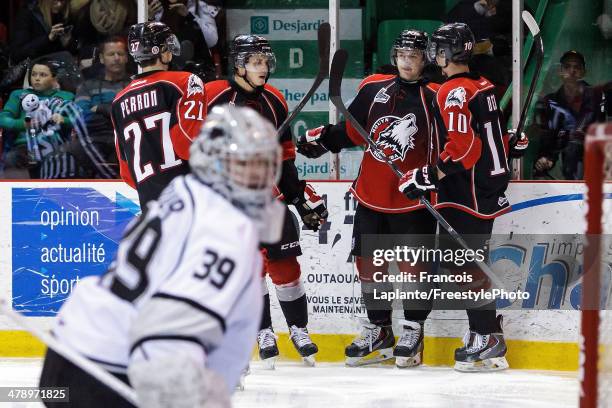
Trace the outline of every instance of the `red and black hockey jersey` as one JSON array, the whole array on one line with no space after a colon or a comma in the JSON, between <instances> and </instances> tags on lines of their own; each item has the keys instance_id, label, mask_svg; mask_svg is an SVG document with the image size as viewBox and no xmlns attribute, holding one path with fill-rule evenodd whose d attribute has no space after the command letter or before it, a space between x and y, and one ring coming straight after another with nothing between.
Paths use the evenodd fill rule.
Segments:
<instances>
[{"instance_id":1,"label":"red and black hockey jersey","mask_svg":"<svg viewBox=\"0 0 612 408\"><path fill-rule=\"evenodd\" d=\"M474 73L465 73L453 76L442 84L436 95L435 111L439 132L441 151L437 164L438 168L446 175L439 184L437 208L454 207L481 218L494 218L510 210L505 193L510 177L510 173L507 161L507 142L505 134L501 127L501 113L497 105L494 86L486 79Z\"/></svg>"},{"instance_id":2,"label":"red and black hockey jersey","mask_svg":"<svg viewBox=\"0 0 612 408\"><path fill-rule=\"evenodd\" d=\"M269 120L278 129L288 115L288 107L285 99L278 89L268 84L253 92L247 92L233 81L223 80L217 80L205 84L206 93L208 98L208 110L217 105L230 104L250 107ZM278 188L288 203L292 203L298 196L302 196L304 183L299 181L297 169L295 163L296 151L289 126L279 138L283 153L283 162L282 173Z\"/></svg>"},{"instance_id":3,"label":"red and black hockey jersey","mask_svg":"<svg viewBox=\"0 0 612 408\"><path fill-rule=\"evenodd\" d=\"M358 93L348 109L364 129L369 132L372 139L382 152L404 172L434 162L437 155L434 120L431 108L438 85L423 80L412 82L404 81L397 76L376 74L368 77L360 84ZM403 213L423 208L419 201L406 198L397 188L398 178L378 154L369 148L364 153L359 173L351 188L351 192L362 205L376 211L388 213ZM346 122L346 133L355 145L365 145L364 141L351 124Z\"/></svg>"},{"instance_id":4,"label":"red and black hockey jersey","mask_svg":"<svg viewBox=\"0 0 612 408\"><path fill-rule=\"evenodd\" d=\"M117 94L112 104L111 116L115 133L115 143L120 166L120 173L123 180L137 190L142 209L150 201L156 199L174 177L188 172L189 146L199 133L200 127L206 116L206 96L203 81L197 76L187 72L153 71L137 75L127 87Z\"/></svg>"}]
</instances>

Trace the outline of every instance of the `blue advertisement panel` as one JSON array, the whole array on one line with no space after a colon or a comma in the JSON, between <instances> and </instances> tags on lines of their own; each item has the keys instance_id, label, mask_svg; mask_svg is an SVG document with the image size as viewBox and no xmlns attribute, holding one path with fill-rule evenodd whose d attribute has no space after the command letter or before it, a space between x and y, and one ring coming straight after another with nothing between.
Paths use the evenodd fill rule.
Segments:
<instances>
[{"instance_id":1,"label":"blue advertisement panel","mask_svg":"<svg viewBox=\"0 0 612 408\"><path fill-rule=\"evenodd\" d=\"M139 206L115 191L113 200L94 188L34 188L12 188L12 292L13 308L28 316L54 316L79 280L86 276L103 274L114 257L123 231L130 220L140 211Z\"/></svg>"}]
</instances>

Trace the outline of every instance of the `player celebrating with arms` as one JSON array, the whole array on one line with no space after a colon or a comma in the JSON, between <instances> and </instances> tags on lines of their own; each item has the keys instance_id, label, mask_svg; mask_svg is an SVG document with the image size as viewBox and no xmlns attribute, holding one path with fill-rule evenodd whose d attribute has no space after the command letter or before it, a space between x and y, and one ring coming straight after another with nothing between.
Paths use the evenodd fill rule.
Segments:
<instances>
[{"instance_id":1,"label":"player celebrating with arms","mask_svg":"<svg viewBox=\"0 0 612 408\"><path fill-rule=\"evenodd\" d=\"M383 160L385 156L404 170L431 164L436 155L435 139L432 134L433 114L430 110L437 86L421 76L426 62L427 33L415 30L405 30L395 39L391 52L391 63L397 67L399 75L372 75L361 82L357 95L348 109L364 129L369 132L378 149L366 149L359 174L350 190L358 202L354 218L352 254L356 257L356 264L361 282L361 289L369 320L362 333L345 350L347 365L358 365L377 362L395 357L399 368L421 364L423 345L423 325L429 311L429 304L424 305L425 310L418 310L420 305L405 305L402 336L393 350L395 340L391 327L391 302L374 301L374 287L380 289L382 285L374 281L373 274L387 266L375 268L372 262L372 254L361 235L372 234L399 234L434 235L436 226L435 220L416 199L408 199L397 190L397 177ZM348 121L337 125L329 125L310 130L298 142L298 152L310 158L319 157L328 151L338 153L344 148L366 144ZM412 270L408 265L401 263L400 270L407 273ZM422 270L426 265L417 265L415 269Z\"/></svg>"},{"instance_id":2,"label":"player celebrating with arms","mask_svg":"<svg viewBox=\"0 0 612 408\"><path fill-rule=\"evenodd\" d=\"M431 191L438 190L438 200L436 207L449 224L460 234L479 234L464 237L472 249L483 248L491 235L494 219L511 210L505 193L510 177L507 160L507 141L501 130L501 113L497 105L493 84L478 74L470 72L468 65L475 42L472 32L467 25L460 23L443 25L432 34L427 55L438 64L448 79L441 86L435 97L435 113L442 151L434 164L415 168L407 172L400 181L399 190L410 198L417 198ZM464 346L455 351L455 369L462 371L502 370L508 366L505 356L507 350L502 331L502 316L496 317L495 302L484 306L468 309L469 331ZM453 265L443 265L453 273L459 273L468 269L476 275L482 275L475 265L459 269ZM441 228L441 241L450 241L447 231Z\"/></svg>"},{"instance_id":3,"label":"player celebrating with arms","mask_svg":"<svg viewBox=\"0 0 612 408\"><path fill-rule=\"evenodd\" d=\"M288 114L287 103L279 90L267 83L269 76L275 70L276 59L268 41L263 37L255 35L239 35L233 41L231 47L231 58L234 69L234 76L229 80L212 81L205 85L210 107L226 103L251 107L270 120L278 130ZM265 259L265 272L269 274L275 286L278 299L290 331L291 340L302 357L310 364L314 363L313 356L319 349L311 340L307 330L308 316L307 301L304 287L300 278L301 272L297 258L301 253L297 221L288 210L285 215L282 239L276 244L264 246ZM294 161L295 157L295 148L289 127L285 132L279 136L283 151L282 174L278 186L285 202L294 205L307 228L316 231L327 216L326 204L305 181L300 181ZM272 327L269 296L265 282L264 311L258 341L260 358L267 361L272 368L279 353Z\"/></svg>"}]
</instances>

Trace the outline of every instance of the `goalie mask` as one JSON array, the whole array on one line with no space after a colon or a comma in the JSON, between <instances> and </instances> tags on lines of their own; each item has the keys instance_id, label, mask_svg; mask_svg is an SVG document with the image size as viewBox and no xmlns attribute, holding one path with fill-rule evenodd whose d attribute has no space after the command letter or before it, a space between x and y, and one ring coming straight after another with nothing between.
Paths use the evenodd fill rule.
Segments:
<instances>
[{"instance_id":1,"label":"goalie mask","mask_svg":"<svg viewBox=\"0 0 612 408\"><path fill-rule=\"evenodd\" d=\"M250 108L226 105L215 107L211 110L197 138L191 146L189 163L194 174L214 190L228 199L235 206L247 215L256 225L260 234L260 241L264 243L275 243L280 239L285 206L273 197L273 187L279 180L282 155L275 128L269 121Z\"/></svg>"},{"instance_id":2,"label":"goalie mask","mask_svg":"<svg viewBox=\"0 0 612 408\"><path fill-rule=\"evenodd\" d=\"M128 39L129 53L137 63L149 60L153 60L161 57L161 53L165 51L169 51L175 56L179 56L181 49L178 39L166 24L159 22L146 22L133 25L129 28Z\"/></svg>"},{"instance_id":3,"label":"goalie mask","mask_svg":"<svg viewBox=\"0 0 612 408\"><path fill-rule=\"evenodd\" d=\"M475 44L474 35L468 26L463 23L451 23L443 26L434 31L430 39L427 54L429 60L444 68L450 62L462 64L468 64L472 56ZM437 56L445 62L442 64L437 61Z\"/></svg>"}]
</instances>

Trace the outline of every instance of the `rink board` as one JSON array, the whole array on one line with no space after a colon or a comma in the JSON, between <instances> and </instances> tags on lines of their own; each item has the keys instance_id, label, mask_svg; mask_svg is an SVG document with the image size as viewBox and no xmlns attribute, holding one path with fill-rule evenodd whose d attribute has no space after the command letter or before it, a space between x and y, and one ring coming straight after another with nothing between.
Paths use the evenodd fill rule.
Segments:
<instances>
[{"instance_id":1,"label":"rink board","mask_svg":"<svg viewBox=\"0 0 612 408\"><path fill-rule=\"evenodd\" d=\"M53 316L80 276L102 273L112 258L123 228L138 211L135 192L124 184L115 182L0 182L0 291L0 295L13 298L13 308L26 314L33 324L43 328L51 327ZM309 303L310 319L309 328L320 348L319 361L342 361L344 348L359 329L358 318L365 315L362 306L358 304L359 286L349 255L355 202L348 193L349 182L314 182L316 189L326 197L330 214L326 227L319 232L301 231L301 243L304 254L300 259ZM558 310L505 310L505 331L510 347L508 359L514 368L572 370L578 367L579 314L570 298L579 282L568 288ZM516 210L496 220L495 232L534 233L571 233L584 230L583 184L578 183L513 183L509 189L510 200ZM427 335L425 363L435 365L451 364L453 351L467 327L464 311L451 312L433 312L426 326ZM44 349L38 342L4 317L0 315L0 357L40 356ZM272 312L283 355L291 359L297 358L285 335L284 320L272 288ZM72 262L57 259L59 246L72 248ZM81 251L80 258L76 256L78 247Z\"/></svg>"}]
</instances>

